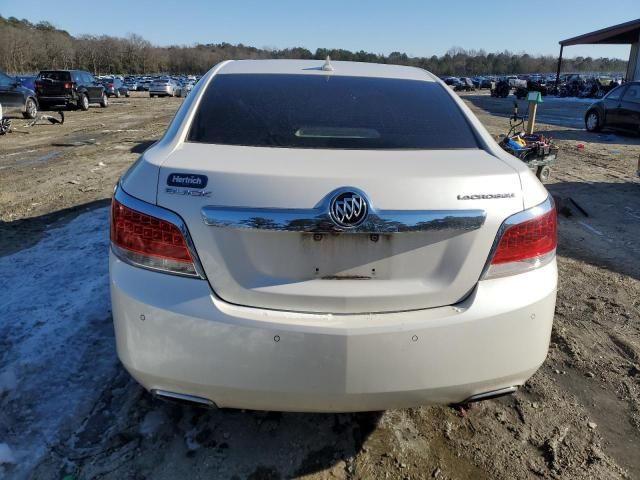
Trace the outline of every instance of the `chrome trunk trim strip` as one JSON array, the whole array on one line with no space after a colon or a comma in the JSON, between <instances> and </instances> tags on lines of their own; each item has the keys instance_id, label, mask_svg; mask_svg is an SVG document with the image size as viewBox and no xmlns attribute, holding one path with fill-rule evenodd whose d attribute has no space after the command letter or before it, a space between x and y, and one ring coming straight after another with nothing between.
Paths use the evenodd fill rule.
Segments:
<instances>
[{"instance_id":1,"label":"chrome trunk trim strip","mask_svg":"<svg viewBox=\"0 0 640 480\"><path fill-rule=\"evenodd\" d=\"M204 223L210 226L228 228L288 232L317 233L353 233L380 234L433 231L457 231L461 232L479 229L485 222L486 214L484 210L376 210L372 207L366 220L356 227L350 228L342 228L334 223L330 216L328 207L324 205L317 208L309 209L256 208L246 207L206 206L202 208L201 212Z\"/></svg>"}]
</instances>

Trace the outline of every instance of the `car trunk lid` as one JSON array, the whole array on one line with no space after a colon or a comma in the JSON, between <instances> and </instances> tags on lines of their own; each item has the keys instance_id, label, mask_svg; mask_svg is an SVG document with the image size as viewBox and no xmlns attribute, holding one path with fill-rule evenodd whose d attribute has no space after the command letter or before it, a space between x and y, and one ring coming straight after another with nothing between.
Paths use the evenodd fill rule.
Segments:
<instances>
[{"instance_id":1,"label":"car trunk lid","mask_svg":"<svg viewBox=\"0 0 640 480\"><path fill-rule=\"evenodd\" d=\"M219 297L231 303L262 308L306 312L354 313L398 311L452 305L467 296L480 278L500 223L508 216L522 209L521 187L517 173L499 159L479 149L426 151L410 150L334 150L246 147L185 143L164 161L159 178L157 203L178 213L185 220L213 290ZM323 216L319 227L303 223L310 211L323 213L330 205L332 192L345 187L363 193L370 202L369 217L356 234L342 232ZM276 220L283 212L290 216L282 225ZM193 179L176 183L174 176Z\"/></svg>"}]
</instances>

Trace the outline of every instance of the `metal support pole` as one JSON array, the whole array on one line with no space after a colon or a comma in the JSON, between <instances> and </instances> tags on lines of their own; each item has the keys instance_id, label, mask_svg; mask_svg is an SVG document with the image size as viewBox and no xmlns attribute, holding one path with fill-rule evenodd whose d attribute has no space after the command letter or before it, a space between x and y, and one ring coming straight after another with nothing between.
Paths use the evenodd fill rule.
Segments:
<instances>
[{"instance_id":1,"label":"metal support pole","mask_svg":"<svg viewBox=\"0 0 640 480\"><path fill-rule=\"evenodd\" d=\"M556 93L558 90L559 84L559 80L561 68L562 59L563 51L563 45L561 45L559 57L558 59L557 70L555 85Z\"/></svg>"},{"instance_id":2,"label":"metal support pole","mask_svg":"<svg viewBox=\"0 0 640 480\"><path fill-rule=\"evenodd\" d=\"M533 134L534 129L538 103L537 101L530 101L529 104L528 121L525 132L529 135Z\"/></svg>"}]
</instances>

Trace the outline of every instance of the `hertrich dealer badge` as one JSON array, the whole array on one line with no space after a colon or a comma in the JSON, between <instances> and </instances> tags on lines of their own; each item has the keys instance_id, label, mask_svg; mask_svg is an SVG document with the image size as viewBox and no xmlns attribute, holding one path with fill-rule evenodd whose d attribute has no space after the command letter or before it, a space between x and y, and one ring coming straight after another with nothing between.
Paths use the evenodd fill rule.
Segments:
<instances>
[{"instance_id":1,"label":"hertrich dealer badge","mask_svg":"<svg viewBox=\"0 0 640 480\"><path fill-rule=\"evenodd\" d=\"M206 187L208 180L207 176L203 175L196 174L178 173L170 173L167 178L167 186L190 188L203 189Z\"/></svg>"}]
</instances>

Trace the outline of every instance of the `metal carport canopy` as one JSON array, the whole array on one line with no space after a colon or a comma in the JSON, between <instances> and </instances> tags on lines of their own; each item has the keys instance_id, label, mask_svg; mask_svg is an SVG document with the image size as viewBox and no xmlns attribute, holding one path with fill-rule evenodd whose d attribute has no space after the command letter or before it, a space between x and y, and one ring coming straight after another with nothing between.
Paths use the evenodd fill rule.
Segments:
<instances>
[{"instance_id":1,"label":"metal carport canopy","mask_svg":"<svg viewBox=\"0 0 640 480\"><path fill-rule=\"evenodd\" d=\"M630 21L609 27L560 41L559 43L562 47L583 44L631 44L638 41L640 30L640 19Z\"/></svg>"},{"instance_id":2,"label":"metal carport canopy","mask_svg":"<svg viewBox=\"0 0 640 480\"><path fill-rule=\"evenodd\" d=\"M627 70L627 79L633 79L637 70L640 70L637 59L640 54L638 50L638 45L640 42L640 19L630 21L612 26L581 35L560 41L560 54L558 60L556 80L556 89L559 83L563 49L565 46L569 46L585 44L629 44L632 46Z\"/></svg>"}]
</instances>

